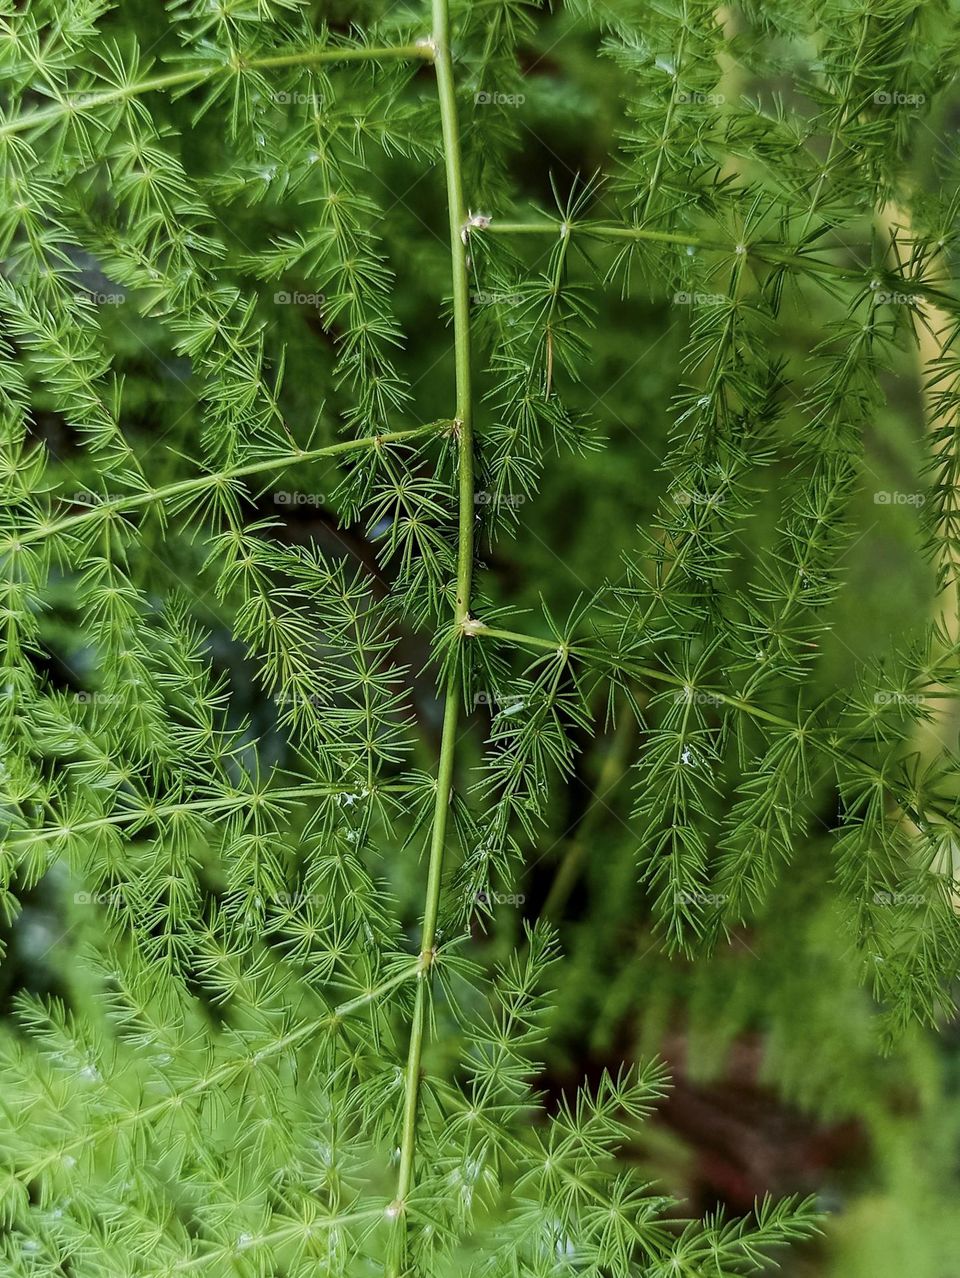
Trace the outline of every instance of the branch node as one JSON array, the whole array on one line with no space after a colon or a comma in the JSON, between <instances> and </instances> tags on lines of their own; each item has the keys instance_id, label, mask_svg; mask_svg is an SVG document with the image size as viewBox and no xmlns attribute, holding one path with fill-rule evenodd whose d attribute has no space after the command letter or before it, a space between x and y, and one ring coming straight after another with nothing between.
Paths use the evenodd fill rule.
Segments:
<instances>
[{"instance_id":1,"label":"branch node","mask_svg":"<svg viewBox=\"0 0 960 1278\"><path fill-rule=\"evenodd\" d=\"M491 216L479 213L475 214L469 211L467 219L461 229L461 237L462 241L466 246L471 231L475 229L483 230L489 228L492 220Z\"/></svg>"}]
</instances>

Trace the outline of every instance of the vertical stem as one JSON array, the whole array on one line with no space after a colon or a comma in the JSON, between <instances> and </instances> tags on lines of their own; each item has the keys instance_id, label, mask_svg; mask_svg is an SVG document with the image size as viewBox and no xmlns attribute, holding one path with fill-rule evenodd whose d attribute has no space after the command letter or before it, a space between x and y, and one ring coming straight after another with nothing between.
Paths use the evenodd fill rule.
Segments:
<instances>
[{"instance_id":1,"label":"vertical stem","mask_svg":"<svg viewBox=\"0 0 960 1278\"><path fill-rule=\"evenodd\" d=\"M671 90L670 99L665 116L653 173L649 182L641 221L646 222L651 213L653 200L658 191L661 172L667 148L666 144L670 131L677 104L677 82L674 78ZM683 5L682 21L675 63L678 74L682 66L688 30L688 18L687 5L686 0Z\"/></svg>"},{"instance_id":2,"label":"vertical stem","mask_svg":"<svg viewBox=\"0 0 960 1278\"><path fill-rule=\"evenodd\" d=\"M451 258L456 381L456 435L459 444L458 545L454 623L462 639L469 612L474 556L474 462L473 453L467 240L470 233L462 186L462 170L454 75L449 42L449 0L432 0L432 39L443 140ZM414 1181L422 1051L427 1027L430 971L434 957L448 814L452 789L460 699L458 667L453 662L445 690L445 705L423 917L420 962L404 1085L404 1104L397 1197L390 1211L405 1235L404 1207ZM402 1259L398 1250L390 1271L398 1276Z\"/></svg>"},{"instance_id":3,"label":"vertical stem","mask_svg":"<svg viewBox=\"0 0 960 1278\"><path fill-rule=\"evenodd\" d=\"M814 216L819 208L824 186L835 161L835 155L843 129L850 117L850 101L855 85L855 81L869 30L870 14L869 9L864 9L859 40L847 78L839 116L831 131L831 135L827 157L819 175L801 231L800 240L804 239Z\"/></svg>"},{"instance_id":4,"label":"vertical stem","mask_svg":"<svg viewBox=\"0 0 960 1278\"><path fill-rule=\"evenodd\" d=\"M459 626L468 618L474 554L474 467L472 425L469 290L467 245L469 230L462 186L461 157L454 76L449 44L449 23L448 0L433 0L434 58L442 126L451 251L456 381L456 415L460 447L459 488L459 542L457 572L456 622Z\"/></svg>"}]
</instances>

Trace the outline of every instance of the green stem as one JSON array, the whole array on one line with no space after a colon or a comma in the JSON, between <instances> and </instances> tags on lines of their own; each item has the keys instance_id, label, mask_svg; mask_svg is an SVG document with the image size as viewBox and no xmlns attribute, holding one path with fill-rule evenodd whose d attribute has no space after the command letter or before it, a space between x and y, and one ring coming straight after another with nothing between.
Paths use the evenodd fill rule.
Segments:
<instances>
[{"instance_id":1,"label":"green stem","mask_svg":"<svg viewBox=\"0 0 960 1278\"><path fill-rule=\"evenodd\" d=\"M353 792L357 788L344 785L309 785L258 792L243 792L214 799L169 804L133 809L122 809L94 819L68 824L31 829L15 829L8 834L10 852L17 852L35 844L115 826L160 820L186 813L225 812L256 806L287 802L294 803L308 799ZM375 786L376 793L409 793L410 787L402 783Z\"/></svg>"},{"instance_id":2,"label":"green stem","mask_svg":"<svg viewBox=\"0 0 960 1278\"><path fill-rule=\"evenodd\" d=\"M0 123L0 137L15 134L54 122L62 117L152 92L185 86L194 87L223 74L240 74L244 71L282 68L291 66L343 62L378 61L392 59L433 59L433 48L427 42L397 46L382 46L332 47L244 60L236 59L153 76L137 82L99 91L73 91L63 100Z\"/></svg>"},{"instance_id":3,"label":"green stem","mask_svg":"<svg viewBox=\"0 0 960 1278\"><path fill-rule=\"evenodd\" d=\"M564 646L557 641L546 639L541 637L503 629L488 627L484 625L475 625L474 632L477 636L496 639L506 642L538 648L558 655L565 651Z\"/></svg>"},{"instance_id":4,"label":"green stem","mask_svg":"<svg viewBox=\"0 0 960 1278\"><path fill-rule=\"evenodd\" d=\"M40 523L32 530L7 541L6 545L0 544L0 551L13 549L42 540L94 520L102 520L106 514L131 511L141 507L214 488L240 478L282 470L291 465L346 453L359 449L406 441L443 429L448 429L453 423L447 420L411 429L377 434L308 450L300 450L277 457L261 459L214 473L180 481L145 492L120 497L50 523Z\"/></svg>"},{"instance_id":5,"label":"green stem","mask_svg":"<svg viewBox=\"0 0 960 1278\"><path fill-rule=\"evenodd\" d=\"M454 623L462 639L469 613L474 557L474 473L467 242L470 231L463 193L461 156L454 73L449 40L449 12L447 0L433 0L433 48L443 140L451 258L456 382L456 426L459 445L459 525ZM448 816L452 791L460 697L458 667L454 662L446 683L444 714L421 938L420 965L406 1069L397 1198L391 1211L405 1231L404 1207L414 1183L421 1064L427 1021L430 971L434 959ZM393 1275L401 1273L399 1256L392 1265Z\"/></svg>"},{"instance_id":6,"label":"green stem","mask_svg":"<svg viewBox=\"0 0 960 1278\"><path fill-rule=\"evenodd\" d=\"M795 270L809 270L855 281L863 287L868 277L894 284L904 291L918 294L955 312L960 310L960 299L925 282L874 268L848 267L798 251L787 252L764 243L737 245L676 232L658 231L631 225L610 225L598 222L572 223L547 219L528 222L492 221L477 229L487 234L521 235L525 234L566 236L575 233L607 240L643 241L727 253L741 249L745 254L769 265L788 267Z\"/></svg>"},{"instance_id":7,"label":"green stem","mask_svg":"<svg viewBox=\"0 0 960 1278\"><path fill-rule=\"evenodd\" d=\"M925 823L932 814L960 835L960 829L949 811L936 802L927 802L923 812L919 811L882 771L851 751L841 748L829 736L821 739L820 744L834 759L849 766L858 767L888 790L904 813L917 824ZM554 654L596 658L597 652L576 645L562 646L557 641L513 631L491 628L476 622L471 632L475 635L539 649ZM750 716L794 733L801 731L797 723L746 700L710 688L706 690L720 702ZM679 689L687 686L682 678L665 671L631 662L628 658L617 657L618 665L621 671L632 678L649 680L669 685Z\"/></svg>"},{"instance_id":8,"label":"green stem","mask_svg":"<svg viewBox=\"0 0 960 1278\"><path fill-rule=\"evenodd\" d=\"M177 1262L171 1272L184 1273L205 1267L212 1263L236 1270L237 1251L236 1242L203 1252L186 1260ZM266 1249L283 1246L295 1248L304 1240L305 1224L297 1219L281 1229L253 1237L248 1244L250 1248ZM309 1219L310 1234L319 1229L345 1229L353 1225L373 1220L381 1214L381 1209L375 1207L339 1215L320 1215Z\"/></svg>"},{"instance_id":9,"label":"green stem","mask_svg":"<svg viewBox=\"0 0 960 1278\"><path fill-rule=\"evenodd\" d=\"M597 654L576 645L562 646L557 641L513 631L477 626L474 631L476 635L533 647L556 654L567 653L573 656L589 657ZM795 728L796 724L751 703L710 689L711 694L726 703L747 713L786 728ZM631 676L648 679L680 688L685 686L684 680L664 670L632 663L622 666Z\"/></svg>"},{"instance_id":10,"label":"green stem","mask_svg":"<svg viewBox=\"0 0 960 1278\"><path fill-rule=\"evenodd\" d=\"M677 104L678 78L682 69L687 38L689 31L689 22L686 0L684 0L681 19L680 33L675 61L676 72L674 77L669 100L658 145L654 170L648 184L643 216L645 221L650 215L652 203L659 187L661 173L670 138L671 127Z\"/></svg>"},{"instance_id":11,"label":"green stem","mask_svg":"<svg viewBox=\"0 0 960 1278\"><path fill-rule=\"evenodd\" d=\"M846 84L837 118L831 130L831 136L827 156L818 178L811 202L806 214L800 238L806 237L811 222L818 210L824 187L835 161L835 156L844 126L847 122L850 114L850 103L869 28L870 16L869 8L863 14L859 39L852 64L846 78Z\"/></svg>"},{"instance_id":12,"label":"green stem","mask_svg":"<svg viewBox=\"0 0 960 1278\"><path fill-rule=\"evenodd\" d=\"M228 1086L249 1071L249 1059L241 1054L180 1090L174 1090L141 1109L126 1110L111 1120L107 1127L89 1126L84 1134L54 1148L42 1159L37 1160L28 1168L16 1169L13 1174L24 1180L32 1180L48 1167L61 1166L65 1154L79 1154L105 1136L114 1137L118 1131L131 1127L145 1126L155 1119L163 1117L169 1113L181 1111L186 1101L213 1091L222 1085ZM255 1055L257 1062L285 1055L324 1028L333 1032L337 1026L337 1018L335 1012L320 1021L310 1020L260 1048Z\"/></svg>"},{"instance_id":13,"label":"green stem","mask_svg":"<svg viewBox=\"0 0 960 1278\"><path fill-rule=\"evenodd\" d=\"M373 989L337 1006L334 1010L334 1015L338 1018L346 1016L381 998L386 994L419 974L419 963L411 967L405 967Z\"/></svg>"},{"instance_id":14,"label":"green stem","mask_svg":"<svg viewBox=\"0 0 960 1278\"><path fill-rule=\"evenodd\" d=\"M611 226L601 223L586 222L574 223L549 220L522 222L514 222L492 219L480 229L485 233L510 235L539 234L564 235L574 231L612 239L621 238L647 240L653 242L698 247L713 247L698 237L629 226ZM715 247L729 247L718 242Z\"/></svg>"}]
</instances>

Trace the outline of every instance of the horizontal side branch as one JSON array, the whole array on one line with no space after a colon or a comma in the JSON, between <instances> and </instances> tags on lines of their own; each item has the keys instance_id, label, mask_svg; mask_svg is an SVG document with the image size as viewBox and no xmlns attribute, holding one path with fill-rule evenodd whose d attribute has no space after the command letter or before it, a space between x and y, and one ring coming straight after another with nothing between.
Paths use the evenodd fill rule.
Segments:
<instances>
[{"instance_id":1,"label":"horizontal side branch","mask_svg":"<svg viewBox=\"0 0 960 1278\"><path fill-rule=\"evenodd\" d=\"M852 752L842 748L828 736L816 739L816 744L837 761L861 771L887 790L898 806L915 824L922 825L933 815L960 837L960 829L950 812L937 803L928 803L922 813L881 770ZM587 658L599 656L596 651L518 632L487 627L475 622L470 634L482 638L487 637L517 646L525 646L548 652L565 659L567 655ZM718 701L752 717L793 733L807 732L802 726L753 703L711 687L697 689L708 693ZM646 680L682 689L688 686L683 679L666 671L617 658L622 671L641 681Z\"/></svg>"},{"instance_id":2,"label":"horizontal side branch","mask_svg":"<svg viewBox=\"0 0 960 1278\"><path fill-rule=\"evenodd\" d=\"M417 43L392 46L324 46L319 48L244 60L239 54L229 61L201 64L176 72L160 74L127 84L115 85L109 89L68 92L63 98L46 106L0 122L0 137L21 133L56 122L63 118L154 92L176 89L189 89L222 75L239 75L244 72L336 63L375 62L393 60L432 61L434 54L432 42L425 40Z\"/></svg>"},{"instance_id":3,"label":"horizontal side branch","mask_svg":"<svg viewBox=\"0 0 960 1278\"><path fill-rule=\"evenodd\" d=\"M524 222L482 218L470 227L472 232L512 235L538 235L564 237L576 234L614 242L644 242L693 248L722 253L744 253L769 265L843 278L867 287L875 281L927 299L953 312L960 313L960 298L920 279L895 273L872 266L862 268L845 266L797 249L790 252L764 242L733 243L675 232L659 231L643 227L586 221L573 223L548 219Z\"/></svg>"},{"instance_id":4,"label":"horizontal side branch","mask_svg":"<svg viewBox=\"0 0 960 1278\"><path fill-rule=\"evenodd\" d=\"M313 798L330 797L355 791L357 786L308 784L295 787L261 791L241 792L216 798L164 804L133 809L126 808L95 818L74 824L64 823L58 826L46 826L35 829L14 829L6 845L8 850L15 853L35 844L111 827L162 820L181 815L227 813L249 807L268 807L274 803L297 803ZM387 794L402 794L411 791L408 785L399 783L374 786L368 793Z\"/></svg>"},{"instance_id":5,"label":"horizontal side branch","mask_svg":"<svg viewBox=\"0 0 960 1278\"><path fill-rule=\"evenodd\" d=\"M0 544L0 553L11 551L118 513L128 513L140 508L201 492L251 476L276 472L292 465L343 454L358 450L405 442L450 428L452 421L439 421L415 428L392 432L386 432L307 450L298 450L273 457L256 460L223 470L141 492L115 498L78 513L50 522L40 523L26 532L8 535Z\"/></svg>"}]
</instances>

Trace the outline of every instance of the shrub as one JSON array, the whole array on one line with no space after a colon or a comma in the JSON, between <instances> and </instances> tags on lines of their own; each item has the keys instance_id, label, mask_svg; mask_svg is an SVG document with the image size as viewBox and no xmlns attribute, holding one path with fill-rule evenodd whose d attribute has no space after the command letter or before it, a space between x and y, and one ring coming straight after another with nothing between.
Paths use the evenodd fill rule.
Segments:
<instances>
[{"instance_id":1,"label":"shrub","mask_svg":"<svg viewBox=\"0 0 960 1278\"><path fill-rule=\"evenodd\" d=\"M361 5L357 27L290 0L175 1L168 14L89 0L3 7L2 444L4 905L21 958L31 952L20 905L53 909L67 935L48 978L21 971L3 1057L5 1272L21 1275L336 1274L739 1274L817 1228L810 1200L763 1200L750 1217L685 1223L622 1152L665 1088L662 1066L623 1062L548 1105L539 1094L547 980L595 982L588 955L562 961L550 921L565 918L607 796L635 791L632 898L619 860L599 869L621 896L588 916L594 930L648 918L660 951L708 958L798 876L826 805L832 862L806 879L849 940L891 1035L944 1017L957 971L955 761L921 756L916 735L956 687L957 300L948 283L956 201L911 170L911 147L953 73L953 18L936 3L747 5L721 20L703 0L669 0L652 8L575 2L554 18L519 0L404 8ZM885 505L921 519L936 577L928 625L842 679L829 645L845 558ZM913 340L927 359L927 481L879 489L864 442L892 387L909 382ZM594 105L616 117L617 153L596 177L553 165L553 202L525 182L532 121L567 110L586 155ZM533 871L563 834L584 755L610 739L603 775L547 890ZM547 34L581 58L567 94L523 59ZM570 551L577 588L549 568L579 510L595 531ZM496 556L516 544L523 580L497 570ZM635 349L631 335L653 326L665 345ZM433 194L412 211L406 197L419 181ZM616 500L640 488L635 521Z\"/></svg>"}]
</instances>

